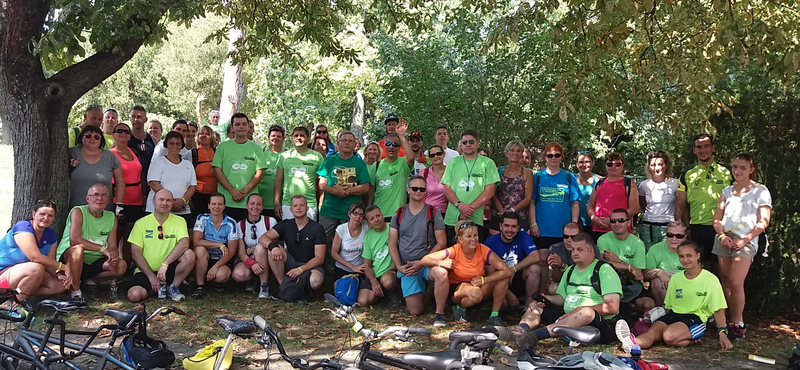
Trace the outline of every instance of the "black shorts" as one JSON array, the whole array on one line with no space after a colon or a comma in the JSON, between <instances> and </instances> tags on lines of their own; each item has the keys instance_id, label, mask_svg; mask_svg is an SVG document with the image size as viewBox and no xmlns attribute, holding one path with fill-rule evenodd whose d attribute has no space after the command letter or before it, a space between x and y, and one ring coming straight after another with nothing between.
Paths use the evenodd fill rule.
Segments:
<instances>
[{"instance_id":1,"label":"black shorts","mask_svg":"<svg viewBox=\"0 0 800 370\"><path fill-rule=\"evenodd\" d=\"M670 312L656 320L656 322L660 321L665 323L667 326L679 322L684 323L689 329L692 335L692 340L695 340L703 335L706 329L706 323L701 320L696 314L681 314L673 312Z\"/></svg>"},{"instance_id":2,"label":"black shorts","mask_svg":"<svg viewBox=\"0 0 800 370\"><path fill-rule=\"evenodd\" d=\"M275 210L273 209L266 209L266 208L261 211L261 215L274 218L277 220L276 216L275 215ZM279 219L278 221L280 221Z\"/></svg>"},{"instance_id":3,"label":"black shorts","mask_svg":"<svg viewBox=\"0 0 800 370\"><path fill-rule=\"evenodd\" d=\"M243 208L226 207L225 212L225 214L233 219L237 222L238 222L248 217L248 213L247 209Z\"/></svg>"},{"instance_id":4,"label":"black shorts","mask_svg":"<svg viewBox=\"0 0 800 370\"><path fill-rule=\"evenodd\" d=\"M359 275L360 280L361 279L366 279L365 275L360 273L350 272L338 267L334 267L333 272L333 280L334 282L338 280L344 276L354 274Z\"/></svg>"},{"instance_id":5,"label":"black shorts","mask_svg":"<svg viewBox=\"0 0 800 370\"><path fill-rule=\"evenodd\" d=\"M138 272L133 275L131 282L131 287L138 286L143 287L148 293L148 294L152 292L152 288L149 280L147 276L142 272ZM173 279L174 281L175 271L180 261L173 261L168 267L166 274L166 279L168 286ZM145 268L149 268L146 265Z\"/></svg>"},{"instance_id":6,"label":"black shorts","mask_svg":"<svg viewBox=\"0 0 800 370\"><path fill-rule=\"evenodd\" d=\"M522 276L523 271L517 271L513 276L511 282L508 289L517 297L525 296L527 299L527 295L524 278Z\"/></svg>"},{"instance_id":7,"label":"black shorts","mask_svg":"<svg viewBox=\"0 0 800 370\"><path fill-rule=\"evenodd\" d=\"M292 269L295 268L299 267L305 264L307 262L297 262L290 253L286 252L286 258L284 266L285 266L285 271L288 271L287 272ZM324 277L324 270L322 266L318 266L312 269L313 270L319 271Z\"/></svg>"},{"instance_id":8,"label":"black shorts","mask_svg":"<svg viewBox=\"0 0 800 370\"><path fill-rule=\"evenodd\" d=\"M128 224L132 225L147 214L144 210L144 205L123 205L123 210L120 216L119 215L118 222L121 224Z\"/></svg>"},{"instance_id":9,"label":"black shorts","mask_svg":"<svg viewBox=\"0 0 800 370\"><path fill-rule=\"evenodd\" d=\"M712 252L716 236L716 232L711 225L690 224L689 226L690 236L689 234L691 240L698 244L702 251L702 261L716 261L716 258Z\"/></svg>"},{"instance_id":10,"label":"black shorts","mask_svg":"<svg viewBox=\"0 0 800 370\"><path fill-rule=\"evenodd\" d=\"M445 225L446 237L446 242L448 247L452 246L458 243L456 236L457 235L454 226ZM479 238L479 243L485 243L485 242L489 235L489 230L486 226L476 225L478 230Z\"/></svg>"},{"instance_id":11,"label":"black shorts","mask_svg":"<svg viewBox=\"0 0 800 370\"><path fill-rule=\"evenodd\" d=\"M103 264L108 261L108 257L104 255L99 259L93 263L89 264L84 263L81 275L81 281L95 277L103 271Z\"/></svg>"},{"instance_id":12,"label":"black shorts","mask_svg":"<svg viewBox=\"0 0 800 370\"><path fill-rule=\"evenodd\" d=\"M537 238L533 237L533 241L538 250L549 250L550 246L557 243L563 242L563 238L553 237L549 237L541 236Z\"/></svg>"},{"instance_id":13,"label":"black shorts","mask_svg":"<svg viewBox=\"0 0 800 370\"><path fill-rule=\"evenodd\" d=\"M192 212L195 216L206 213L210 213L208 206L210 199L211 194L204 194L196 191L192 197ZM194 225L190 225L190 229L191 227Z\"/></svg>"},{"instance_id":14,"label":"black shorts","mask_svg":"<svg viewBox=\"0 0 800 370\"><path fill-rule=\"evenodd\" d=\"M593 320L589 325L595 327L601 331L601 342L606 344L615 342L618 340L615 333L615 325L619 318L619 315L609 319L604 318L596 311L594 310L595 316ZM565 313L563 307L547 302L541 316L541 323L544 325L548 325L556 323Z\"/></svg>"}]
</instances>

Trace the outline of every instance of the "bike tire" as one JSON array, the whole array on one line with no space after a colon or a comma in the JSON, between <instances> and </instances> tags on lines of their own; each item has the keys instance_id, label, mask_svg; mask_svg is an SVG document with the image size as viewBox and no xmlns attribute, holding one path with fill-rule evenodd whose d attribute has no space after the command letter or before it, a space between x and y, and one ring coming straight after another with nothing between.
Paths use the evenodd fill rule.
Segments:
<instances>
[{"instance_id":1,"label":"bike tire","mask_svg":"<svg viewBox=\"0 0 800 370\"><path fill-rule=\"evenodd\" d=\"M0 368L3 370L13 370L17 369L10 357L7 357L0 361Z\"/></svg>"}]
</instances>

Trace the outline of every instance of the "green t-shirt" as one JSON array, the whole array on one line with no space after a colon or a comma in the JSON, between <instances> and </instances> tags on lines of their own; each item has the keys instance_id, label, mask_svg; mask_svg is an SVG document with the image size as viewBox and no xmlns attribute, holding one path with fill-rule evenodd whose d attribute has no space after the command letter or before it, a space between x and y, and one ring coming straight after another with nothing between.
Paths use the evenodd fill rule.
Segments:
<instances>
[{"instance_id":1,"label":"green t-shirt","mask_svg":"<svg viewBox=\"0 0 800 370\"><path fill-rule=\"evenodd\" d=\"M385 273L394 265L390 255L388 245L389 228L388 224L383 231L377 231L373 229L368 230L364 237L362 253L362 257L372 261L372 267L376 278L380 278Z\"/></svg>"},{"instance_id":2,"label":"green t-shirt","mask_svg":"<svg viewBox=\"0 0 800 370\"><path fill-rule=\"evenodd\" d=\"M207 121L204 121L204 125L209 125L212 130L220 135L220 139L222 142L230 140L227 137L227 130L229 123L230 122L219 123L218 125L214 125Z\"/></svg>"},{"instance_id":3,"label":"green t-shirt","mask_svg":"<svg viewBox=\"0 0 800 370\"><path fill-rule=\"evenodd\" d=\"M660 269L668 272L669 273L675 274L685 270L685 268L681 265L678 254L670 251L666 242L661 242L652 246L646 255L646 269Z\"/></svg>"},{"instance_id":4,"label":"green t-shirt","mask_svg":"<svg viewBox=\"0 0 800 370\"><path fill-rule=\"evenodd\" d=\"M696 314L704 323L716 311L727 308L725 297L720 283L717 277L705 269L694 279L687 279L684 272L673 275L669 282L665 300L665 308L679 314Z\"/></svg>"},{"instance_id":5,"label":"green t-shirt","mask_svg":"<svg viewBox=\"0 0 800 370\"><path fill-rule=\"evenodd\" d=\"M275 153L269 150L268 146L263 149L265 150L263 154L265 166L264 174L259 184L258 189L259 194L262 196L264 209L270 210L274 209L274 187L275 177L277 170L277 166L281 153Z\"/></svg>"},{"instance_id":6,"label":"green t-shirt","mask_svg":"<svg viewBox=\"0 0 800 370\"><path fill-rule=\"evenodd\" d=\"M600 267L599 272L599 278L602 295L596 292L591 283L591 278L598 260L596 260L583 271L578 270L577 265L570 267L573 271L570 277L570 282L566 281L567 272L565 272L556 292L564 298L564 311L568 313L578 307L593 306L600 304L604 302L603 295L616 293L622 296L622 288L620 278L612 266L607 264ZM617 313L610 315L604 315L603 318L613 318Z\"/></svg>"},{"instance_id":7,"label":"green t-shirt","mask_svg":"<svg viewBox=\"0 0 800 370\"><path fill-rule=\"evenodd\" d=\"M107 245L108 237L113 228L116 218L113 212L103 210L103 216L99 218L94 217L90 212L87 205L75 206L70 213L76 209L80 210L82 214L81 237L93 243L105 246ZM66 226L64 232L57 249L57 255L56 260L59 260L64 252L71 246L69 232L71 224L71 217L67 217ZM84 264L90 264L103 257L103 253L96 251L84 250L83 257Z\"/></svg>"},{"instance_id":8,"label":"green t-shirt","mask_svg":"<svg viewBox=\"0 0 800 370\"><path fill-rule=\"evenodd\" d=\"M165 260L174 249L178 242L183 238L188 238L188 233L186 221L183 217L170 213L164 224L160 225L152 213L138 220L135 223L128 239L129 242L142 248L143 255L151 271L157 271ZM158 231L158 226L162 226L163 234L163 240L158 237L162 233ZM135 272L141 271L138 267Z\"/></svg>"},{"instance_id":9,"label":"green t-shirt","mask_svg":"<svg viewBox=\"0 0 800 370\"><path fill-rule=\"evenodd\" d=\"M370 177L370 184L374 186L376 183L375 184L376 172L377 162L376 162L371 165L367 165L368 172Z\"/></svg>"},{"instance_id":10,"label":"green t-shirt","mask_svg":"<svg viewBox=\"0 0 800 370\"><path fill-rule=\"evenodd\" d=\"M729 169L717 163L713 162L710 166L705 166L699 163L694 167L686 171L680 176L678 188L678 192L685 192L687 201L689 208L690 224L712 225L715 210L723 189L733 183L733 179Z\"/></svg>"},{"instance_id":11,"label":"green t-shirt","mask_svg":"<svg viewBox=\"0 0 800 370\"><path fill-rule=\"evenodd\" d=\"M625 263L640 269L646 269L646 250L643 241L631 233L625 240L619 240L614 236L613 232L608 232L598 238L597 245L601 255L604 251L609 250L614 253ZM595 256L599 258L602 256Z\"/></svg>"},{"instance_id":12,"label":"green t-shirt","mask_svg":"<svg viewBox=\"0 0 800 370\"><path fill-rule=\"evenodd\" d=\"M386 158L380 161L376 171L375 180L375 185L374 204L378 206L385 217L390 217L402 206L406 204L407 195L406 190L407 179L413 167L413 162L410 166L404 157L398 157L395 161L389 162Z\"/></svg>"},{"instance_id":13,"label":"green t-shirt","mask_svg":"<svg viewBox=\"0 0 800 370\"><path fill-rule=\"evenodd\" d=\"M354 187L358 185L371 183L367 167L364 160L354 155L347 159L343 159L336 153L325 158L323 163L317 171L317 175L321 177L326 178L328 186L333 186L337 184ZM342 198L336 196L332 194L326 194L323 200L320 211L320 216L328 217L340 220L348 220L348 210L351 204L362 200L361 195L352 195Z\"/></svg>"},{"instance_id":14,"label":"green t-shirt","mask_svg":"<svg viewBox=\"0 0 800 370\"><path fill-rule=\"evenodd\" d=\"M290 206L292 197L299 194L304 196L309 207L316 207L317 173L323 162L323 157L318 152L308 149L305 153L301 153L294 149L283 152L278 160L277 167L283 170L283 185L281 201L283 205Z\"/></svg>"},{"instance_id":15,"label":"green t-shirt","mask_svg":"<svg viewBox=\"0 0 800 370\"><path fill-rule=\"evenodd\" d=\"M500 182L499 172L495 164L490 158L480 155L479 154L475 160L466 160L464 156L460 156L453 159L448 163L441 181L443 185L449 185L461 203L470 203L477 199L483 191L487 185L494 184ZM459 221L460 211L449 201L444 221L446 225L453 226ZM479 225L483 225L484 207L480 207L472 213L470 220Z\"/></svg>"},{"instance_id":16,"label":"green t-shirt","mask_svg":"<svg viewBox=\"0 0 800 370\"><path fill-rule=\"evenodd\" d=\"M212 167L218 167L222 169L223 174L234 188L239 189L243 189L245 185L253 179L257 170L265 168L264 157L262 148L257 144L252 141L248 140L240 144L233 140L229 140L222 143L217 147L212 163ZM217 190L225 196L226 203L226 207L245 209L247 197L258 189L258 186L252 190L239 202L234 201L230 193L220 184L218 184Z\"/></svg>"}]
</instances>

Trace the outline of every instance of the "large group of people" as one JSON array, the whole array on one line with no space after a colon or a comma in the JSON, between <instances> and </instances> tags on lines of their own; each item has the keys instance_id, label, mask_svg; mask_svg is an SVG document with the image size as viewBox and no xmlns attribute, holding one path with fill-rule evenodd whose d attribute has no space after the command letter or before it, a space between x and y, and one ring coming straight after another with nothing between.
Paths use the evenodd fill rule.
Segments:
<instances>
[{"instance_id":1,"label":"large group of people","mask_svg":"<svg viewBox=\"0 0 800 370\"><path fill-rule=\"evenodd\" d=\"M433 325L447 325L446 305L451 304L454 321L476 320L468 312L483 301L492 301L488 323L498 328L501 337L526 344L555 336L553 326L597 326L605 343L619 339L627 349L636 343L645 348L659 341L678 346L689 345L705 332L707 319L713 316L723 349L731 347L728 339L745 337L743 283L770 222L771 199L769 189L755 181L755 160L748 153L736 156L729 167L714 160L713 137L699 134L692 144L699 163L674 179L670 154L658 150L647 154L647 180L638 183L625 173L630 170L622 154L614 151L602 158L605 174L593 173L596 158L589 150L576 153L577 174L563 167L567 153L559 142L548 143L541 152L542 170L532 170L532 153L517 139L504 146L507 163L500 167L481 153L479 132L467 128L457 137L455 150L450 148L450 131L443 125L434 130L435 143L425 148L422 132L408 132L408 122L391 113L385 120L386 136L379 141L363 143L352 131L329 132L327 127L270 127L265 147L253 141L253 123L244 113L234 113L228 123L220 123L219 111L212 111L204 125L177 119L163 138L161 122L148 121L144 106L131 107L129 124L120 122L117 110L90 106L81 125L69 131L70 215L60 240L52 227L56 204L46 199L35 204L31 219L18 222L0 242L0 286L20 289L20 298L69 292L70 298L81 300L98 282L132 276L126 298L136 303L153 294L178 301L185 299L181 285L191 280L193 300L223 290L231 278L260 299L276 298L269 281L282 282L308 272L311 290L327 289L339 278L357 276L358 304L368 306L382 299L417 316L425 312L425 299L434 300ZM653 319L648 330L637 337L627 324L656 307L663 307L668 314ZM525 309L518 325L504 326L503 311Z\"/></svg>"}]
</instances>

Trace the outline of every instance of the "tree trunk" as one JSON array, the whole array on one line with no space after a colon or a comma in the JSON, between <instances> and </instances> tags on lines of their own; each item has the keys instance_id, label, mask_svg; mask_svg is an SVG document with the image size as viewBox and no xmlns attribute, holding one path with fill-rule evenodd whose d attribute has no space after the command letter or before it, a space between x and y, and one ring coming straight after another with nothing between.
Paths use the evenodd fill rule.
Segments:
<instances>
[{"instance_id":1,"label":"tree trunk","mask_svg":"<svg viewBox=\"0 0 800 370\"><path fill-rule=\"evenodd\" d=\"M355 93L353 107L352 119L350 129L358 139L363 141L365 138L365 130L364 126L365 120L365 104L363 95L362 91L358 90Z\"/></svg>"},{"instance_id":2,"label":"tree trunk","mask_svg":"<svg viewBox=\"0 0 800 370\"><path fill-rule=\"evenodd\" d=\"M242 64L233 64L232 60L229 56L224 63L224 74L220 105L220 109L221 122L229 121L233 113L233 105L229 100L228 96L233 96L236 102L236 106L240 108L243 95L243 89ZM235 42L244 36L244 31L231 27L229 31L229 39L228 54L236 50L236 46Z\"/></svg>"}]
</instances>

